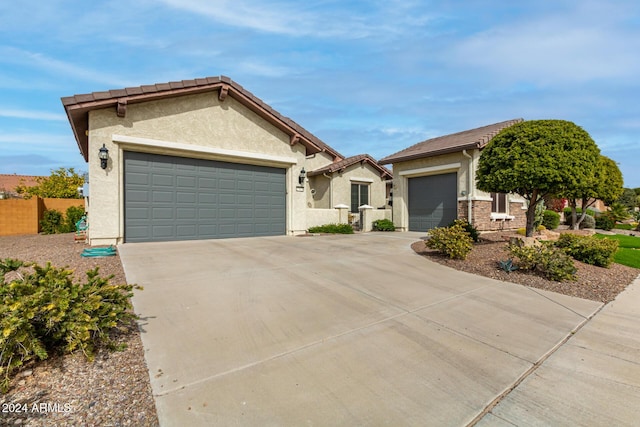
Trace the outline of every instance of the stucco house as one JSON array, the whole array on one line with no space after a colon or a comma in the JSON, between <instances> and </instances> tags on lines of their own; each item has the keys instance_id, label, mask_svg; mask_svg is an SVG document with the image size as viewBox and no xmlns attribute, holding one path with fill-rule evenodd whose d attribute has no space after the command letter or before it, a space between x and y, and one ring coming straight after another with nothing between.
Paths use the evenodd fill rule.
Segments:
<instances>
[{"instance_id":1,"label":"stucco house","mask_svg":"<svg viewBox=\"0 0 640 427\"><path fill-rule=\"evenodd\" d=\"M381 208L386 204L385 191L391 173L367 155L347 158L292 120L282 115L230 78L222 76L135 87L64 97L62 101L81 153L88 163L89 179L88 207L91 244L242 237L247 236L290 235L303 233L311 226L347 220L344 206L351 206L353 188L357 189L358 202ZM391 209L376 209L377 217L391 218Z\"/></svg>"},{"instance_id":2,"label":"stucco house","mask_svg":"<svg viewBox=\"0 0 640 427\"><path fill-rule=\"evenodd\" d=\"M526 225L526 200L517 195L482 192L476 188L476 171L481 152L491 139L503 129L523 121L522 119L516 119L426 140L382 159L378 163L393 165L393 220L398 229L404 231L425 231L435 227L447 226L456 218L465 218L480 231L521 228Z\"/></svg>"}]
</instances>

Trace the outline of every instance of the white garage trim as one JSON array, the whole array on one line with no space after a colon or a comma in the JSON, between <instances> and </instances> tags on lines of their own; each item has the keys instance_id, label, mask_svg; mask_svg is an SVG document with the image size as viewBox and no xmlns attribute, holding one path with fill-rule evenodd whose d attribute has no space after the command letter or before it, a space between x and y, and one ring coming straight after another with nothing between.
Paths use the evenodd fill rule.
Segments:
<instances>
[{"instance_id":1,"label":"white garage trim","mask_svg":"<svg viewBox=\"0 0 640 427\"><path fill-rule=\"evenodd\" d=\"M261 164L268 163L286 165L298 164L298 160L292 157L277 156L266 154L216 148L154 139L113 134L112 137L113 142L123 147L120 148L130 148L137 151L141 148L151 149L155 151L159 149L169 150L175 152L183 152L205 154L212 155L219 159L223 159L227 161L240 160L245 163Z\"/></svg>"},{"instance_id":2,"label":"white garage trim","mask_svg":"<svg viewBox=\"0 0 640 427\"><path fill-rule=\"evenodd\" d=\"M457 163L453 163L423 168L400 171L398 175L405 177L419 176L424 175L437 174L447 172L451 172L458 171L462 164L458 162Z\"/></svg>"}]
</instances>

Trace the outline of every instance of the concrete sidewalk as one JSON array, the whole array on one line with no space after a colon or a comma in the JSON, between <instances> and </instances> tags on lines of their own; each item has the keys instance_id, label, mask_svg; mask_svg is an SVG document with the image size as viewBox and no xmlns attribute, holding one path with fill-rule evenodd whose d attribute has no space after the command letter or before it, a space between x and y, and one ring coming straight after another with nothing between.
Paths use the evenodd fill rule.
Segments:
<instances>
[{"instance_id":1,"label":"concrete sidewalk","mask_svg":"<svg viewBox=\"0 0 640 427\"><path fill-rule=\"evenodd\" d=\"M370 233L352 236L280 237L121 245L119 249L128 281L146 287L134 297L135 310L142 318L142 337L161 426L253 425L465 425L478 421L484 425L527 425L527 418L509 415L522 405L509 399L528 386L537 373L555 359L568 344L556 349L601 308L601 304L467 274L433 263L413 253L409 246L421 236L416 233ZM627 349L638 349L638 334L631 317L628 332L635 340ZM638 367L638 355L626 354L626 364ZM482 414L505 393L506 397L482 419ZM589 330L585 326L569 341L571 345ZM620 310L634 311L635 304L620 305ZM583 398L564 394L562 400ZM623 315L615 312L609 322Z\"/></svg>"},{"instance_id":2,"label":"concrete sidewalk","mask_svg":"<svg viewBox=\"0 0 640 427\"><path fill-rule=\"evenodd\" d=\"M493 408L477 425L482 426L618 426L638 426L640 422L640 277L621 294L604 308L519 385Z\"/></svg>"}]
</instances>

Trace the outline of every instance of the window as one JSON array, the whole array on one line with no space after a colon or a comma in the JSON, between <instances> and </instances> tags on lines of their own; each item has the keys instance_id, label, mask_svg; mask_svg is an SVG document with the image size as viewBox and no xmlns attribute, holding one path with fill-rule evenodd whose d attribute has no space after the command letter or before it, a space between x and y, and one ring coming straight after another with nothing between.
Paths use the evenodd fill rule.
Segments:
<instances>
[{"instance_id":1,"label":"window","mask_svg":"<svg viewBox=\"0 0 640 427\"><path fill-rule=\"evenodd\" d=\"M351 183L351 213L359 213L359 206L369 204L369 184Z\"/></svg>"},{"instance_id":2,"label":"window","mask_svg":"<svg viewBox=\"0 0 640 427\"><path fill-rule=\"evenodd\" d=\"M507 194L503 193L491 193L492 201L492 207L491 209L492 213L507 213Z\"/></svg>"}]
</instances>

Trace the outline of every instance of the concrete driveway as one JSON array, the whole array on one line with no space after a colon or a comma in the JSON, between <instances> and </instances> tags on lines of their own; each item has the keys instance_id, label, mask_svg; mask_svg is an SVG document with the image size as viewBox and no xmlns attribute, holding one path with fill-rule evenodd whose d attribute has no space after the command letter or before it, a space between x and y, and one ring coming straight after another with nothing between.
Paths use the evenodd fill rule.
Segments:
<instances>
[{"instance_id":1,"label":"concrete driveway","mask_svg":"<svg viewBox=\"0 0 640 427\"><path fill-rule=\"evenodd\" d=\"M602 304L458 272L417 256L409 246L422 236L416 233L370 233L347 236L277 237L159 243L126 244L119 247L128 282L145 286L134 298L135 311L142 317L142 337L161 426L303 425L416 425L461 426L482 419L485 409L528 375L596 312ZM501 425L504 421L490 414L482 423Z\"/></svg>"}]
</instances>

